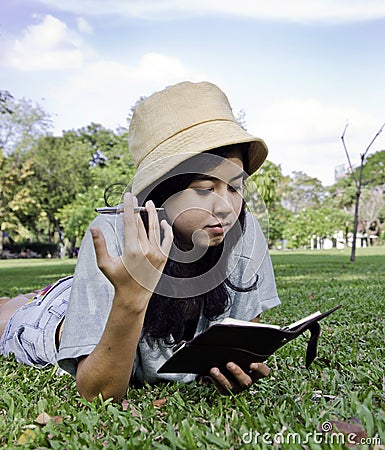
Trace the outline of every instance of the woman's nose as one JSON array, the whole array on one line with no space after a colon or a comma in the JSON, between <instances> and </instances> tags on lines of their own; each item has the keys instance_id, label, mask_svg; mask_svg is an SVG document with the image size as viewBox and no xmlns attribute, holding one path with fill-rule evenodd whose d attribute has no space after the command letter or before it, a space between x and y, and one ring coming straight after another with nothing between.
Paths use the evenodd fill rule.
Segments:
<instances>
[{"instance_id":1,"label":"woman's nose","mask_svg":"<svg viewBox=\"0 0 385 450\"><path fill-rule=\"evenodd\" d=\"M216 216L225 217L232 213L233 212L233 208L230 201L227 190L226 192L220 193L216 193L214 196L213 212Z\"/></svg>"}]
</instances>

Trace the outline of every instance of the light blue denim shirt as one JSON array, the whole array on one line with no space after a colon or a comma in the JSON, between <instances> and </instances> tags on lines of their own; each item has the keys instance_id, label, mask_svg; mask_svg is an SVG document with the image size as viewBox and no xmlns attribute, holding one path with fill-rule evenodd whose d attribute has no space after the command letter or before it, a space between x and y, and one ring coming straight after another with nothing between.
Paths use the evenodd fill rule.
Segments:
<instances>
[{"instance_id":1,"label":"light blue denim shirt","mask_svg":"<svg viewBox=\"0 0 385 450\"><path fill-rule=\"evenodd\" d=\"M60 367L75 376L78 358L91 353L99 342L105 327L114 296L114 288L98 268L90 232L88 230L82 243L75 272L58 358ZM245 320L252 320L266 310L280 304L276 288L273 270L265 239L259 224L251 215L247 213L245 233L233 250L228 266L228 278L235 285L240 287L249 286L257 279L257 288L249 292L240 292L229 289L231 307L220 318L210 322L201 314L196 330L196 334L226 317L230 317ZM138 344L137 354L133 369L132 380L139 383L147 382L152 383L159 381L175 381L190 382L195 378L196 374L158 374L157 369L172 355L172 348L155 344L151 344L143 337ZM99 215L91 225L100 228L105 237L110 255L121 255L124 239L122 215L115 216Z\"/></svg>"}]
</instances>

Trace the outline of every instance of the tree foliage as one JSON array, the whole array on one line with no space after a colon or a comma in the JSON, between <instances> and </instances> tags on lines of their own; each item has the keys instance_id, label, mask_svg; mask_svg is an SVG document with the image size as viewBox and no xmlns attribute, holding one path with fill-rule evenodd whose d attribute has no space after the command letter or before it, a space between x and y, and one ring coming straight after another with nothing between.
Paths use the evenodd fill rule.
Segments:
<instances>
[{"instance_id":1,"label":"tree foliage","mask_svg":"<svg viewBox=\"0 0 385 450\"><path fill-rule=\"evenodd\" d=\"M309 176L303 172L298 171L292 173L291 177L285 177L280 184L280 193L282 197L282 205L291 212L295 214L307 208L318 208L322 203L325 194L325 190L320 180Z\"/></svg>"},{"instance_id":2,"label":"tree foliage","mask_svg":"<svg viewBox=\"0 0 385 450\"><path fill-rule=\"evenodd\" d=\"M104 205L103 192L108 185L119 182L123 185L121 195L133 178L133 163L127 151L127 129L119 129L115 132L93 123L81 129L65 131L60 138L43 132L45 125L45 114L37 114L38 110L23 100L17 102L4 93L0 98L0 104L2 108L0 133L7 151L0 149L0 173L1 191L0 202L1 228L13 243L26 240L52 242L70 242L75 245L77 238L81 238L88 224L95 216L95 207ZM33 126L36 131L27 141L25 137ZM34 118L38 121L31 123L25 117ZM8 130L13 130L12 139L8 138ZM37 127L39 116L42 120L41 128ZM16 133L17 129L13 124L20 126L20 130ZM9 110L4 111L5 104Z\"/></svg>"},{"instance_id":3,"label":"tree foliage","mask_svg":"<svg viewBox=\"0 0 385 450\"><path fill-rule=\"evenodd\" d=\"M364 167L362 186L375 187L380 186L385 184L385 149L374 153L368 156ZM356 169L357 175L358 173L358 169Z\"/></svg>"},{"instance_id":4,"label":"tree foliage","mask_svg":"<svg viewBox=\"0 0 385 450\"><path fill-rule=\"evenodd\" d=\"M43 109L39 104L34 104L31 100L23 98L21 99L16 99L7 91L0 91L0 147L6 155L10 154L17 150L22 151L26 151L40 135L45 135L51 129L52 125L51 117Z\"/></svg>"},{"instance_id":5,"label":"tree foliage","mask_svg":"<svg viewBox=\"0 0 385 450\"><path fill-rule=\"evenodd\" d=\"M7 91L0 91L0 206L1 228L12 242L36 241L56 244L60 241L69 245L74 249L78 246L89 224L96 215L95 208L104 205L104 193L106 188L113 185L113 195L108 198L111 204L120 203L122 194L128 190L134 174L134 165L128 151L128 132L125 127L112 131L94 122L82 128L64 131L60 137L50 134L51 119L41 107L26 99L17 100ZM290 247L309 246L311 237L315 235L320 238L331 237L338 231L351 231L356 188L352 175L345 177L326 190L320 181L302 172L295 172L288 176L283 176L281 167L267 160L259 171L248 179L245 188L246 204L260 218L270 246L279 245L281 241L287 240ZM364 228L385 228L385 149L368 157L364 167L363 188L359 216ZM0 255L2 250L2 242L0 238Z\"/></svg>"},{"instance_id":6,"label":"tree foliage","mask_svg":"<svg viewBox=\"0 0 385 450\"><path fill-rule=\"evenodd\" d=\"M311 237L324 239L327 238L333 238L336 233L346 228L346 222L349 216L342 211L334 209L322 207L323 208L307 208L292 216L285 225L284 234L288 241L288 247L291 248L310 247Z\"/></svg>"},{"instance_id":7,"label":"tree foliage","mask_svg":"<svg viewBox=\"0 0 385 450\"><path fill-rule=\"evenodd\" d=\"M254 184L256 189L261 196L265 204L268 208L274 204L278 200L277 195L277 189L283 178L281 167L267 160L266 160L260 169L255 173L250 176L250 181Z\"/></svg>"},{"instance_id":8,"label":"tree foliage","mask_svg":"<svg viewBox=\"0 0 385 450\"><path fill-rule=\"evenodd\" d=\"M264 231L268 240L269 245L272 246L279 241L283 239L283 231L284 225L291 213L282 206L282 193L279 187L284 179L281 167L267 160L259 170L250 177L246 184L246 199L249 206L250 204L254 213L263 225L265 221Z\"/></svg>"},{"instance_id":9,"label":"tree foliage","mask_svg":"<svg viewBox=\"0 0 385 450\"><path fill-rule=\"evenodd\" d=\"M86 146L82 143L72 139L67 136L61 137L45 136L38 139L35 144L28 153L32 161L33 178L30 178L28 184L33 196L37 202L42 213L47 217L48 223L48 236L50 243L54 238L55 231L63 241L63 231L58 216L58 211L76 198L77 193L85 191L90 184L91 180L89 166L89 157Z\"/></svg>"}]
</instances>

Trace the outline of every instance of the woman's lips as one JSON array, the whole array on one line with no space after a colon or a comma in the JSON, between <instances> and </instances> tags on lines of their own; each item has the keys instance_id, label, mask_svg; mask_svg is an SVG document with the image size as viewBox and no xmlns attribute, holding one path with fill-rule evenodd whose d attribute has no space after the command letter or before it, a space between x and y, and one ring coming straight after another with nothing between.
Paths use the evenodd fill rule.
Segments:
<instances>
[{"instance_id":1,"label":"woman's lips","mask_svg":"<svg viewBox=\"0 0 385 450\"><path fill-rule=\"evenodd\" d=\"M225 224L216 223L218 224L210 225L206 226L205 228L209 230L214 234L216 234L220 235L225 233L225 229L229 226L229 223L223 223Z\"/></svg>"}]
</instances>

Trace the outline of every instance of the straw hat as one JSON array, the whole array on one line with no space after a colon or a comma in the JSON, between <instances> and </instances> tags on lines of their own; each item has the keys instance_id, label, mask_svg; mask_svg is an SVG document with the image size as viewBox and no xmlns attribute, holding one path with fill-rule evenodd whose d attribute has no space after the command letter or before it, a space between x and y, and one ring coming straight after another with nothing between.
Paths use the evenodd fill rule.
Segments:
<instances>
[{"instance_id":1,"label":"straw hat","mask_svg":"<svg viewBox=\"0 0 385 450\"><path fill-rule=\"evenodd\" d=\"M254 173L262 164L266 158L268 150L264 142L248 133L237 123L226 95L214 84L207 82L194 83L190 82L182 82L154 94L144 100L136 107L131 120L129 131L129 148L135 164L136 172L132 185L132 192L135 196L185 160L203 152L216 148L241 143L249 143L249 162L248 175Z\"/></svg>"}]
</instances>

